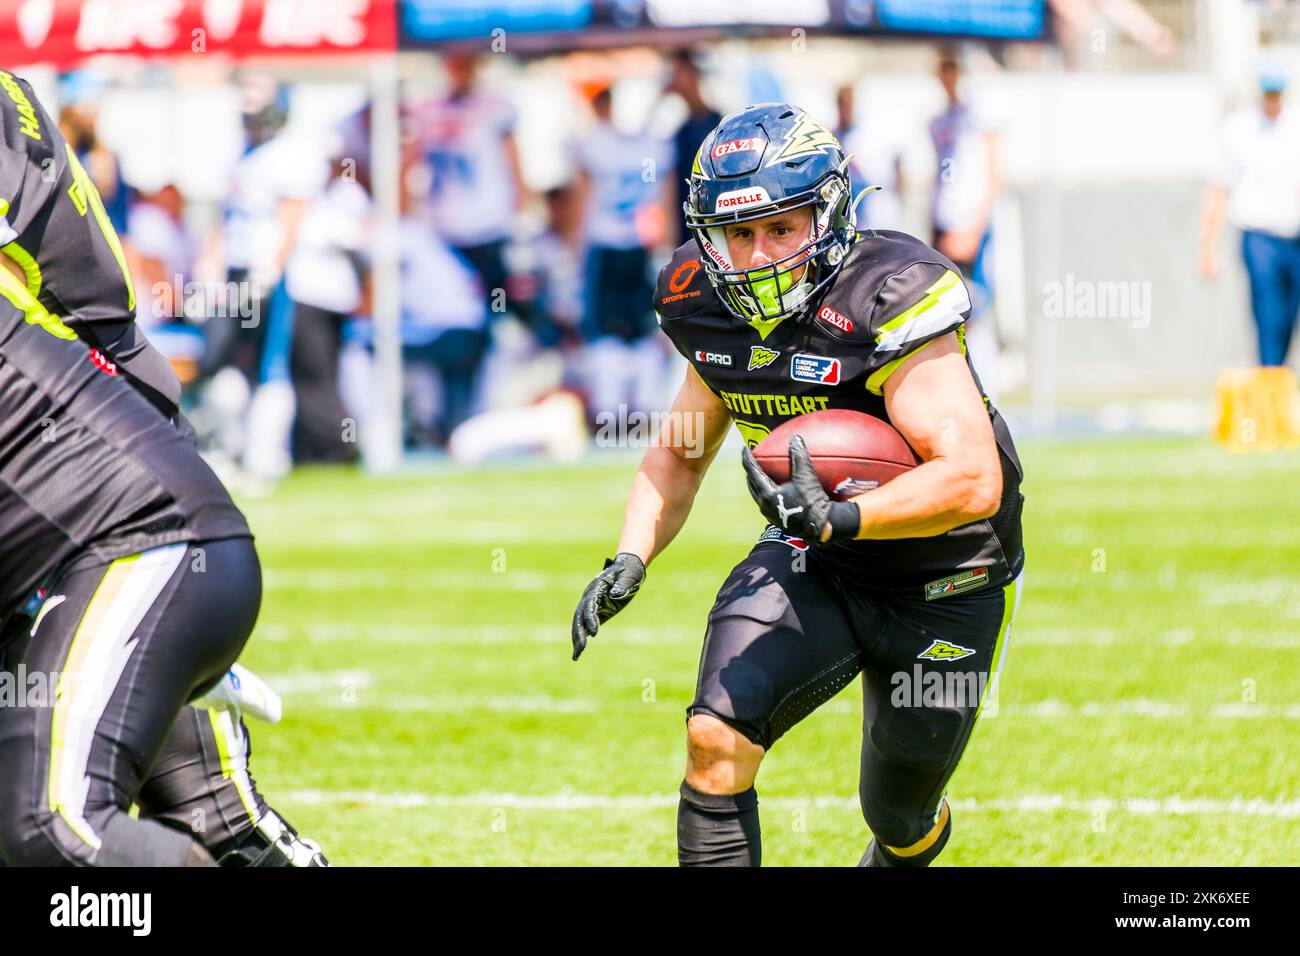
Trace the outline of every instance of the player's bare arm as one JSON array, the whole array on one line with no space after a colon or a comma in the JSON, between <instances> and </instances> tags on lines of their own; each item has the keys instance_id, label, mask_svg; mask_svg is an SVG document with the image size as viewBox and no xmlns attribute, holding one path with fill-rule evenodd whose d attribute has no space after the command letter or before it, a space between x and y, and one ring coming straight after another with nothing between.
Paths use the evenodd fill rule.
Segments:
<instances>
[{"instance_id":1,"label":"player's bare arm","mask_svg":"<svg viewBox=\"0 0 1300 956\"><path fill-rule=\"evenodd\" d=\"M586 588L574 615L572 628L573 660L577 659L602 624L620 611L635 594L644 579L647 565L672 541L685 522L703 477L724 439L731 418L722 402L707 388L693 368L688 368L682 385L654 445L648 449L635 476L628 502L618 553Z\"/></svg>"},{"instance_id":2,"label":"player's bare arm","mask_svg":"<svg viewBox=\"0 0 1300 956\"><path fill-rule=\"evenodd\" d=\"M686 520L701 482L724 439L731 421L729 413L718 397L705 386L694 369L688 368L672 408L654 446L648 449L634 479L618 550L636 555L647 565L672 541Z\"/></svg>"},{"instance_id":3,"label":"player's bare arm","mask_svg":"<svg viewBox=\"0 0 1300 956\"><path fill-rule=\"evenodd\" d=\"M890 420L922 460L922 464L885 484L852 499L859 507L861 527L858 539L879 539L934 536L997 513L1002 495L1002 473L996 444L988 413L953 332L918 350L886 381L883 392Z\"/></svg>"}]
</instances>

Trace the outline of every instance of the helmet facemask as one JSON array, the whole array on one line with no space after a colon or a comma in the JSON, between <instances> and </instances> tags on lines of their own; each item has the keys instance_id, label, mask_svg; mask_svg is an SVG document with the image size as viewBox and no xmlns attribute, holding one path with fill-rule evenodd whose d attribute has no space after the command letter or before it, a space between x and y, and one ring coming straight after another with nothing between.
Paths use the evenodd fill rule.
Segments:
<instances>
[{"instance_id":1,"label":"helmet facemask","mask_svg":"<svg viewBox=\"0 0 1300 956\"><path fill-rule=\"evenodd\" d=\"M773 323L803 312L836 275L856 232L846 170L839 168L811 188L788 198L731 213L713 214L699 212L686 203L687 222L702 252L701 262L727 312L747 323ZM732 264L726 234L728 226L764 219L780 213L807 207L813 209L807 241L793 252L774 261L740 270Z\"/></svg>"}]
</instances>

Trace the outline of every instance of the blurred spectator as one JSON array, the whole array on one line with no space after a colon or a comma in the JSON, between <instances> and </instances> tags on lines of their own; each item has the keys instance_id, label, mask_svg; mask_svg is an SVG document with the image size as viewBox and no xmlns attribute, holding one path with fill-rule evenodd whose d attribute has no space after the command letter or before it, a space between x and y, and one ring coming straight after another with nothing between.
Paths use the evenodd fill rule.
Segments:
<instances>
[{"instance_id":1,"label":"blurred spectator","mask_svg":"<svg viewBox=\"0 0 1300 956\"><path fill-rule=\"evenodd\" d=\"M291 462L289 439L295 412L290 366L294 310L283 283L284 269L296 242L309 201L325 186L329 165L318 150L283 133L288 120L288 93L268 76L252 74L240 78L241 111L247 147L233 168L225 205L221 245L230 286L238 291L239 302L225 302L224 314L207 321L208 348L204 366L204 378L211 377L207 398L217 420L221 450L238 460L255 479L274 479L287 472Z\"/></svg>"},{"instance_id":2,"label":"blurred spectator","mask_svg":"<svg viewBox=\"0 0 1300 956\"><path fill-rule=\"evenodd\" d=\"M696 154L703 140L721 120L722 116L704 101L700 88L700 69L694 55L689 50L679 50L671 55L665 92L680 96L687 108L687 117L675 133L673 140L674 172L672 181L666 185L668 192L664 200L677 210L677 216L669 220L667 241L674 248L690 237L681 208L685 198L685 184L689 179Z\"/></svg>"},{"instance_id":3,"label":"blurred spectator","mask_svg":"<svg viewBox=\"0 0 1300 956\"><path fill-rule=\"evenodd\" d=\"M140 194L127 215L127 232L131 236L134 254L130 262L130 270L135 284L139 323L149 328L183 316L184 284L191 270L197 249L194 238L184 226L184 200L179 188L168 183L153 193Z\"/></svg>"},{"instance_id":4,"label":"blurred spectator","mask_svg":"<svg viewBox=\"0 0 1300 956\"><path fill-rule=\"evenodd\" d=\"M937 74L947 99L946 109L931 121L929 130L937 161L931 213L932 245L961 268L973 304L966 339L972 362L989 397L996 401L997 346L995 329L985 317L992 301L992 214L1001 189L998 132L991 116L976 103L969 103L962 97L962 69L957 50L941 51Z\"/></svg>"},{"instance_id":5,"label":"blurred spectator","mask_svg":"<svg viewBox=\"0 0 1300 956\"><path fill-rule=\"evenodd\" d=\"M631 133L618 129L611 120L611 91L607 88L594 95L592 106L597 122L580 140L575 151L577 208L584 228L586 293L583 317L583 335L588 344L583 363L593 412L617 413L621 403L634 410L648 411L658 408L665 355L651 307L652 289L650 249L663 238L662 179L655 171L670 168L670 144L645 132Z\"/></svg>"},{"instance_id":6,"label":"blurred spectator","mask_svg":"<svg viewBox=\"0 0 1300 956\"><path fill-rule=\"evenodd\" d=\"M292 440L293 459L296 463L353 461L359 452L356 441L343 426L347 416L339 394L338 373L342 326L361 308L367 265L362 252L367 247L370 198L366 188L357 180L355 161L338 157L333 161L329 183L306 207L296 245L285 267L285 288L295 308L290 365L296 409Z\"/></svg>"},{"instance_id":7,"label":"blurred spectator","mask_svg":"<svg viewBox=\"0 0 1300 956\"><path fill-rule=\"evenodd\" d=\"M1300 125L1291 109L1283 108L1287 77L1279 68L1267 67L1259 75L1259 101L1227 118L1220 141L1221 146L1203 208L1200 238L1200 272L1206 279L1216 279L1221 270L1219 247L1221 228L1225 217L1242 232L1241 252L1249 278L1252 312L1257 332L1261 366L1284 365L1300 308Z\"/></svg>"},{"instance_id":8,"label":"blurred spectator","mask_svg":"<svg viewBox=\"0 0 1300 956\"><path fill-rule=\"evenodd\" d=\"M409 375L412 437L416 444L444 446L454 429L472 413L479 375L488 344L487 313L483 308L484 292L480 277L469 262L449 246L418 212L407 212L400 225L402 332L406 368Z\"/></svg>"},{"instance_id":9,"label":"blurred spectator","mask_svg":"<svg viewBox=\"0 0 1300 956\"><path fill-rule=\"evenodd\" d=\"M1049 0L1054 17L1054 27L1068 62L1072 64L1082 58L1082 52L1094 42L1099 25L1107 21L1114 24L1122 33L1147 52L1162 59L1171 58L1178 48L1177 40L1172 31L1153 17L1138 0Z\"/></svg>"},{"instance_id":10,"label":"blurred spectator","mask_svg":"<svg viewBox=\"0 0 1300 956\"><path fill-rule=\"evenodd\" d=\"M114 153L99 140L97 135L98 101L105 84L92 70L79 70L64 75L60 81L60 94L64 104L57 121L61 132L96 187L115 232L122 238L128 231L127 215L130 191L121 177L118 161Z\"/></svg>"},{"instance_id":11,"label":"blurred spectator","mask_svg":"<svg viewBox=\"0 0 1300 956\"><path fill-rule=\"evenodd\" d=\"M167 184L152 193L138 195L127 214L127 230L130 237L129 268L136 288L137 322L146 330L150 340L170 361L184 387L188 388L197 380L204 347L203 336L198 328L186 322L187 304L187 284L192 274L197 248L196 238L186 227L184 220L185 198L175 185Z\"/></svg>"},{"instance_id":12,"label":"blurred spectator","mask_svg":"<svg viewBox=\"0 0 1300 956\"><path fill-rule=\"evenodd\" d=\"M546 220L543 228L518 246L518 269L512 269L511 301L517 305L526 303L521 310L539 345L544 348L577 344L583 305L583 279L580 258L577 249L580 237L579 224L576 220L574 191L571 185L565 184L548 189L542 196L546 212Z\"/></svg>"},{"instance_id":13,"label":"blurred spectator","mask_svg":"<svg viewBox=\"0 0 1300 956\"><path fill-rule=\"evenodd\" d=\"M450 54L444 60L450 84L447 93L414 109L415 130L414 146L433 174L428 200L433 223L440 236L479 273L487 297L506 288L505 244L512 232L515 214L526 200L514 135L516 116L511 104L476 89L477 58L469 54Z\"/></svg>"},{"instance_id":14,"label":"blurred spectator","mask_svg":"<svg viewBox=\"0 0 1300 956\"><path fill-rule=\"evenodd\" d=\"M855 93L853 85L843 85L837 92L838 127L835 134L850 157L851 182L856 204L857 223L860 230L901 229L901 195L903 188L902 157L901 143L882 124L855 116ZM859 196L864 188L879 185L881 189Z\"/></svg>"}]
</instances>

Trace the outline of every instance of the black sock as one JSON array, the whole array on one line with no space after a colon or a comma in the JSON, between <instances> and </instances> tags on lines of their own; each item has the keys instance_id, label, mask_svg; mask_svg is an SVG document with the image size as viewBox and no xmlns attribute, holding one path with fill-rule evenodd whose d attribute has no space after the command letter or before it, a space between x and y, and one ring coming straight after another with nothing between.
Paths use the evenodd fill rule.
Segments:
<instances>
[{"instance_id":1,"label":"black sock","mask_svg":"<svg viewBox=\"0 0 1300 956\"><path fill-rule=\"evenodd\" d=\"M681 786L678 819L678 857L680 866L759 866L761 862L761 842L757 793L753 787L741 793L732 795L717 795L701 793L684 781Z\"/></svg>"},{"instance_id":2,"label":"black sock","mask_svg":"<svg viewBox=\"0 0 1300 956\"><path fill-rule=\"evenodd\" d=\"M95 865L106 867L143 867L215 866L215 862L203 847L192 840L187 834L150 820L131 819L124 811L110 817L101 834L102 844L95 858Z\"/></svg>"},{"instance_id":3,"label":"black sock","mask_svg":"<svg viewBox=\"0 0 1300 956\"><path fill-rule=\"evenodd\" d=\"M891 852L882 845L878 839L873 839L858 865L862 867L927 867L942 851L951 833L951 817L949 817L935 842L924 851L914 856L900 857Z\"/></svg>"}]
</instances>

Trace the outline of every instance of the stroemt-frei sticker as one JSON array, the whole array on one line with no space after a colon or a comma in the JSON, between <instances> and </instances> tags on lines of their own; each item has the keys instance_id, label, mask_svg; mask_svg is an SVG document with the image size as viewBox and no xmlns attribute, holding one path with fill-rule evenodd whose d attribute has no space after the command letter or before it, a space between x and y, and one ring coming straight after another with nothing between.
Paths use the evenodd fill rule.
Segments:
<instances>
[{"instance_id":1,"label":"stroemt-frei sticker","mask_svg":"<svg viewBox=\"0 0 1300 956\"><path fill-rule=\"evenodd\" d=\"M979 568L958 573L926 584L924 588L926 600L930 601L984 586L988 583L988 568Z\"/></svg>"},{"instance_id":2,"label":"stroemt-frei sticker","mask_svg":"<svg viewBox=\"0 0 1300 956\"><path fill-rule=\"evenodd\" d=\"M791 359L790 375L793 380L828 385L837 385L840 380L840 360L803 353L796 353Z\"/></svg>"}]
</instances>

